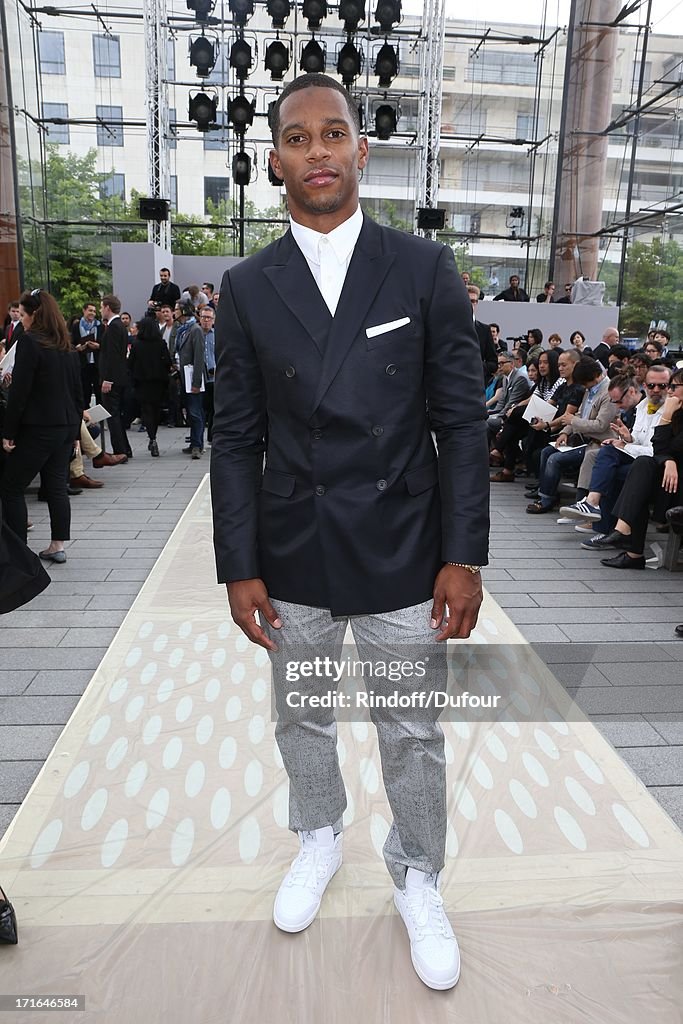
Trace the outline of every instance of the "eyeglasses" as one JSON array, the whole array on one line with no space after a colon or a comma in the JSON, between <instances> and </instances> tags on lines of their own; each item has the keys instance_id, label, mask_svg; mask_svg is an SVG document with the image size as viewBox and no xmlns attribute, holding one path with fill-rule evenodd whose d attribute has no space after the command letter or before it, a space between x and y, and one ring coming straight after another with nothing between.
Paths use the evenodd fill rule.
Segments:
<instances>
[{"instance_id":1,"label":"eyeglasses","mask_svg":"<svg viewBox=\"0 0 683 1024\"><path fill-rule=\"evenodd\" d=\"M647 383L646 381L645 387L651 390L665 390L669 389L670 385L663 383Z\"/></svg>"}]
</instances>

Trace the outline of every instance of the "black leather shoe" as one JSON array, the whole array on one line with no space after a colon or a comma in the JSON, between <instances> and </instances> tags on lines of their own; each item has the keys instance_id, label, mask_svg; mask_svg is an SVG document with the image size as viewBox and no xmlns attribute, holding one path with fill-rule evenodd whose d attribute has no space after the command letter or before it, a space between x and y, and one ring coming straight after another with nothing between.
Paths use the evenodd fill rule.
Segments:
<instances>
[{"instance_id":1,"label":"black leather shoe","mask_svg":"<svg viewBox=\"0 0 683 1024\"><path fill-rule=\"evenodd\" d=\"M645 569L646 561L643 555L634 558L630 557L625 550L621 552L612 558L601 559L601 564L607 567L623 569L634 569L641 570Z\"/></svg>"},{"instance_id":2,"label":"black leather shoe","mask_svg":"<svg viewBox=\"0 0 683 1024\"><path fill-rule=\"evenodd\" d=\"M683 624L682 624L675 626L675 634L679 637L683 639Z\"/></svg>"},{"instance_id":3,"label":"black leather shoe","mask_svg":"<svg viewBox=\"0 0 683 1024\"><path fill-rule=\"evenodd\" d=\"M615 530L599 538L593 538L591 542L591 549L615 549L628 550L630 539L631 538Z\"/></svg>"},{"instance_id":4,"label":"black leather shoe","mask_svg":"<svg viewBox=\"0 0 683 1024\"><path fill-rule=\"evenodd\" d=\"M683 526L683 506L677 506L669 509L666 513L666 518L669 523L675 526Z\"/></svg>"},{"instance_id":5,"label":"black leather shoe","mask_svg":"<svg viewBox=\"0 0 683 1024\"><path fill-rule=\"evenodd\" d=\"M0 943L7 944L18 944L17 924L14 910L11 904L6 898L4 894L0 888Z\"/></svg>"}]
</instances>

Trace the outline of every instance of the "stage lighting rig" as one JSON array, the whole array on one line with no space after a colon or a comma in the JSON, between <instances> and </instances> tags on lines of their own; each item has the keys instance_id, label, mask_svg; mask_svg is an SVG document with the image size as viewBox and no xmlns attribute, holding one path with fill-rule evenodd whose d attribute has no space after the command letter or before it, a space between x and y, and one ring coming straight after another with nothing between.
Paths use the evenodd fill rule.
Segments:
<instances>
[{"instance_id":1,"label":"stage lighting rig","mask_svg":"<svg viewBox=\"0 0 683 1024\"><path fill-rule=\"evenodd\" d=\"M270 72L271 80L278 81L282 80L291 63L291 55L290 48L278 39L271 42L267 45L265 55L264 62L266 70Z\"/></svg>"},{"instance_id":2,"label":"stage lighting rig","mask_svg":"<svg viewBox=\"0 0 683 1024\"><path fill-rule=\"evenodd\" d=\"M244 151L239 151L234 156L232 162L232 177L235 184L243 187L249 185L251 178L252 161L250 155Z\"/></svg>"},{"instance_id":3,"label":"stage lighting rig","mask_svg":"<svg viewBox=\"0 0 683 1024\"><path fill-rule=\"evenodd\" d=\"M187 8L195 13L196 20L199 22L207 22L215 6L215 0L187 0Z\"/></svg>"},{"instance_id":4,"label":"stage lighting rig","mask_svg":"<svg viewBox=\"0 0 683 1024\"><path fill-rule=\"evenodd\" d=\"M198 77L207 77L211 74L216 62L219 50L219 45L217 39L213 40L203 35L194 39L190 38L190 46L189 53L191 66L194 66Z\"/></svg>"},{"instance_id":5,"label":"stage lighting rig","mask_svg":"<svg viewBox=\"0 0 683 1024\"><path fill-rule=\"evenodd\" d=\"M302 16L308 21L308 30L313 31L319 29L322 21L327 15L327 4L326 0L303 0L302 9Z\"/></svg>"},{"instance_id":6,"label":"stage lighting rig","mask_svg":"<svg viewBox=\"0 0 683 1024\"><path fill-rule=\"evenodd\" d=\"M390 44L385 42L377 54L375 65L375 73L379 78L379 88L388 88L398 73L398 53L396 48Z\"/></svg>"},{"instance_id":7,"label":"stage lighting rig","mask_svg":"<svg viewBox=\"0 0 683 1024\"><path fill-rule=\"evenodd\" d=\"M198 131L206 132L211 128L217 127L217 110L218 100L216 96L211 96L202 92L198 92L194 96L190 95L189 104L189 119L196 122Z\"/></svg>"},{"instance_id":8,"label":"stage lighting rig","mask_svg":"<svg viewBox=\"0 0 683 1024\"><path fill-rule=\"evenodd\" d=\"M271 19L273 28L284 28L285 23L291 12L291 7L290 0L267 0L267 13Z\"/></svg>"},{"instance_id":9,"label":"stage lighting rig","mask_svg":"<svg viewBox=\"0 0 683 1024\"><path fill-rule=\"evenodd\" d=\"M375 129L377 138L381 140L388 140L397 128L397 113L396 108L388 104L380 104L375 111Z\"/></svg>"},{"instance_id":10,"label":"stage lighting rig","mask_svg":"<svg viewBox=\"0 0 683 1024\"><path fill-rule=\"evenodd\" d=\"M244 132L247 128L253 124L256 103L255 100L251 101L242 94L228 100L228 120L237 132Z\"/></svg>"},{"instance_id":11,"label":"stage lighting rig","mask_svg":"<svg viewBox=\"0 0 683 1024\"><path fill-rule=\"evenodd\" d=\"M237 26L244 26L254 13L254 4L253 0L229 0L228 5L233 19L233 23Z\"/></svg>"},{"instance_id":12,"label":"stage lighting rig","mask_svg":"<svg viewBox=\"0 0 683 1024\"><path fill-rule=\"evenodd\" d=\"M229 64L235 70L237 78L242 81L248 76L253 64L252 48L244 38L240 37L236 39L231 48L229 58Z\"/></svg>"},{"instance_id":13,"label":"stage lighting rig","mask_svg":"<svg viewBox=\"0 0 683 1024\"><path fill-rule=\"evenodd\" d=\"M401 20L402 15L401 10L401 0L378 0L377 6L375 12L375 21L379 23L380 31L385 34L390 33L394 24L398 24Z\"/></svg>"},{"instance_id":14,"label":"stage lighting rig","mask_svg":"<svg viewBox=\"0 0 683 1024\"><path fill-rule=\"evenodd\" d=\"M337 63L337 73L341 76L343 84L348 88L361 73L363 59L361 51L349 40L339 51Z\"/></svg>"},{"instance_id":15,"label":"stage lighting rig","mask_svg":"<svg viewBox=\"0 0 683 1024\"><path fill-rule=\"evenodd\" d=\"M309 73L324 73L326 64L326 51L324 43L322 47L315 39L312 39L302 48L300 62L300 70Z\"/></svg>"},{"instance_id":16,"label":"stage lighting rig","mask_svg":"<svg viewBox=\"0 0 683 1024\"><path fill-rule=\"evenodd\" d=\"M359 24L365 20L365 0L340 0L338 14L340 20L344 22L344 30L348 33L353 33L357 31Z\"/></svg>"}]
</instances>

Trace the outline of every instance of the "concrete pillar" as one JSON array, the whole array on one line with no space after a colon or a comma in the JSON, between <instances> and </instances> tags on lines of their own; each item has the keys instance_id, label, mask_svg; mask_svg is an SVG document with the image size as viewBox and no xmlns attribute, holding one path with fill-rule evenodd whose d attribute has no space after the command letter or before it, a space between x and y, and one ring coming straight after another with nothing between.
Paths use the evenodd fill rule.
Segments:
<instances>
[{"instance_id":1,"label":"concrete pillar","mask_svg":"<svg viewBox=\"0 0 683 1024\"><path fill-rule=\"evenodd\" d=\"M603 27L614 20L619 10L618 0L573 0L565 72L564 114L558 166L551 261L552 275L560 292L565 283L572 282L581 275L594 280L598 274L599 240L588 236L602 227L603 196L606 178L608 137L598 134L610 123L618 36L618 28Z\"/></svg>"}]
</instances>

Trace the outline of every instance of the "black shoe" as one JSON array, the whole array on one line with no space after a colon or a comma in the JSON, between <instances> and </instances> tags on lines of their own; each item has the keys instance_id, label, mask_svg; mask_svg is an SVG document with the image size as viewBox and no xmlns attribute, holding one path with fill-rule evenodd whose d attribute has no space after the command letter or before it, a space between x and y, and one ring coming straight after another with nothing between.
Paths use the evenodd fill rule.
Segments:
<instances>
[{"instance_id":1,"label":"black shoe","mask_svg":"<svg viewBox=\"0 0 683 1024\"><path fill-rule=\"evenodd\" d=\"M666 513L666 519L671 525L678 526L683 526L683 506L677 506L669 509Z\"/></svg>"},{"instance_id":2,"label":"black shoe","mask_svg":"<svg viewBox=\"0 0 683 1024\"><path fill-rule=\"evenodd\" d=\"M626 551L622 551L612 558L607 558L601 559L601 564L607 567L623 569L633 569L644 570L646 566L646 561L643 555L634 558L630 557Z\"/></svg>"},{"instance_id":3,"label":"black shoe","mask_svg":"<svg viewBox=\"0 0 683 1024\"><path fill-rule=\"evenodd\" d=\"M153 457L159 457L159 451L157 442L155 439L150 442L150 452Z\"/></svg>"},{"instance_id":4,"label":"black shoe","mask_svg":"<svg viewBox=\"0 0 683 1024\"><path fill-rule=\"evenodd\" d=\"M628 550L630 545L630 537L623 534L616 530L614 530L609 533L599 538L592 539L591 545L591 549L615 549Z\"/></svg>"},{"instance_id":5,"label":"black shoe","mask_svg":"<svg viewBox=\"0 0 683 1024\"><path fill-rule=\"evenodd\" d=\"M683 638L683 624L682 624L675 626L675 633L678 637Z\"/></svg>"},{"instance_id":6,"label":"black shoe","mask_svg":"<svg viewBox=\"0 0 683 1024\"><path fill-rule=\"evenodd\" d=\"M538 500L527 506L526 511L529 514L540 514L551 513L556 506L557 502L555 501L549 505L544 505L541 500Z\"/></svg>"},{"instance_id":7,"label":"black shoe","mask_svg":"<svg viewBox=\"0 0 683 1024\"><path fill-rule=\"evenodd\" d=\"M193 447L189 446L183 449L182 448L182 453L185 454L191 454L192 452L192 448Z\"/></svg>"}]
</instances>

